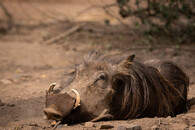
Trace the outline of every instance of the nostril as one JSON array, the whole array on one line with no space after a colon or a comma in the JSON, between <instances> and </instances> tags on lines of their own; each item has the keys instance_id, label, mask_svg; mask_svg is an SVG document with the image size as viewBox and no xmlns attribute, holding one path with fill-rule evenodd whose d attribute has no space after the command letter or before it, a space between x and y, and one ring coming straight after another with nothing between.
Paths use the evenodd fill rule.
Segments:
<instances>
[{"instance_id":1,"label":"nostril","mask_svg":"<svg viewBox=\"0 0 195 130\"><path fill-rule=\"evenodd\" d=\"M45 115L47 116L49 114L44 110Z\"/></svg>"},{"instance_id":2,"label":"nostril","mask_svg":"<svg viewBox=\"0 0 195 130\"><path fill-rule=\"evenodd\" d=\"M43 112L44 110L45 115L48 115L46 110L44 108Z\"/></svg>"},{"instance_id":3,"label":"nostril","mask_svg":"<svg viewBox=\"0 0 195 130\"><path fill-rule=\"evenodd\" d=\"M61 115L57 114L53 114L53 117L57 119L61 119Z\"/></svg>"}]
</instances>

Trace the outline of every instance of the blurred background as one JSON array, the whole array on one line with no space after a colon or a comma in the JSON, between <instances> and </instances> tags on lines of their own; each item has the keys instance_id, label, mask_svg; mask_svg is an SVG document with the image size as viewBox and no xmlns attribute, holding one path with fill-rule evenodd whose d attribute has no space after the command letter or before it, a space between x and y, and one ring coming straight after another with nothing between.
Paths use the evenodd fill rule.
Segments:
<instances>
[{"instance_id":1,"label":"blurred background","mask_svg":"<svg viewBox=\"0 0 195 130\"><path fill-rule=\"evenodd\" d=\"M195 96L195 4L194 0L0 0L0 129L20 129L43 128L49 125L43 119L43 114L42 110L44 106L45 96L45 91L52 82L66 82L66 74L77 64L82 60L82 57L92 49L101 49L104 53L109 54L124 53L135 54L137 60L144 61L152 59L163 59L175 62L183 68L190 78L189 99ZM155 123L156 119L150 121ZM149 128L152 126L144 126Z\"/></svg>"}]
</instances>

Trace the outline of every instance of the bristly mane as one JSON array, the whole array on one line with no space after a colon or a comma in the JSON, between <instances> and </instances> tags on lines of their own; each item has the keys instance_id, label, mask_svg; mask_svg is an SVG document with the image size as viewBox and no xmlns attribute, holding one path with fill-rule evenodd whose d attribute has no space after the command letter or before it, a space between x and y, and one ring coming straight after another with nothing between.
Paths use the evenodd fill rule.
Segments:
<instances>
[{"instance_id":1,"label":"bristly mane","mask_svg":"<svg viewBox=\"0 0 195 130\"><path fill-rule=\"evenodd\" d=\"M115 78L119 78L124 83L123 90L124 88L123 97L124 97L122 102L121 109L121 113L125 115L125 118L133 118L138 117L144 115L157 116L163 116L174 115L173 108L175 101L175 95L179 95L178 94L174 87L161 76L157 69L154 68L149 66L146 66L137 62L132 62L127 66L129 66L128 68L124 67L126 69L118 71L118 76ZM152 113L156 114L152 115ZM153 108L153 110L150 109Z\"/></svg>"},{"instance_id":2,"label":"bristly mane","mask_svg":"<svg viewBox=\"0 0 195 130\"><path fill-rule=\"evenodd\" d=\"M126 56L121 57L119 56L105 56L99 51L93 51L84 57L84 61L91 62L104 62L108 63L112 65L114 70L114 73L112 81L112 86L116 92L113 98L110 106L112 114L118 119L125 119L132 118L150 116L148 117L160 116L158 117L166 116L170 116L168 115L174 116L181 112L177 109L179 104L179 100L185 100L181 93L174 87L174 85L161 75L159 71L155 68L135 61L131 61L125 60Z\"/></svg>"},{"instance_id":3,"label":"bristly mane","mask_svg":"<svg viewBox=\"0 0 195 130\"><path fill-rule=\"evenodd\" d=\"M117 54L109 55L105 55L99 50L94 50L90 51L87 55L84 56L84 62L95 62L93 61L98 62L103 62L113 65L119 64L121 61L128 57L127 53L126 55Z\"/></svg>"}]
</instances>

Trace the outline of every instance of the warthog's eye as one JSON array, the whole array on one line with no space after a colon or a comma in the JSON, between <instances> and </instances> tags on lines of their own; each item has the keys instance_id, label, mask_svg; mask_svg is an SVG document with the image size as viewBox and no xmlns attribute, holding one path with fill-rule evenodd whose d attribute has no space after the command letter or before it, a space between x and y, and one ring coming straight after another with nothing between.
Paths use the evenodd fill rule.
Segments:
<instances>
[{"instance_id":1,"label":"warthog's eye","mask_svg":"<svg viewBox=\"0 0 195 130\"><path fill-rule=\"evenodd\" d=\"M105 73L101 73L99 76L98 80L105 80L106 78L106 74Z\"/></svg>"},{"instance_id":2,"label":"warthog's eye","mask_svg":"<svg viewBox=\"0 0 195 130\"><path fill-rule=\"evenodd\" d=\"M102 73L99 74L95 82L95 86L98 88L104 88L102 89L107 88L107 86L108 86L106 81L107 77L107 74L102 72Z\"/></svg>"}]
</instances>

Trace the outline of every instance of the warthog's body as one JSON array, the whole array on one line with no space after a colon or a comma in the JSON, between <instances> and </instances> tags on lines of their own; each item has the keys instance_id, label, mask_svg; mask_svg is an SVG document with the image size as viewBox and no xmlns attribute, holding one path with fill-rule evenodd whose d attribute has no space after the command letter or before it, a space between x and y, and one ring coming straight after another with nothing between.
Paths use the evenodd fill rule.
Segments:
<instances>
[{"instance_id":1,"label":"warthog's body","mask_svg":"<svg viewBox=\"0 0 195 130\"><path fill-rule=\"evenodd\" d=\"M128 57L110 56L104 56L98 51L94 51L85 57L83 62L78 66L76 67L73 78L66 88L59 93L55 94L50 89L46 97L46 107L44 110L48 118L63 121L66 123L75 123L89 121L95 121L109 119L126 119L142 117L152 117L157 116L159 117L174 116L185 111L186 107L187 93L189 82L187 75L177 66L171 62L154 60L143 63L132 60L134 59L134 55ZM78 99L75 104L75 94ZM74 92L70 89L77 90ZM69 91L66 91L68 87ZM80 98L81 102L78 102Z\"/></svg>"}]
</instances>

